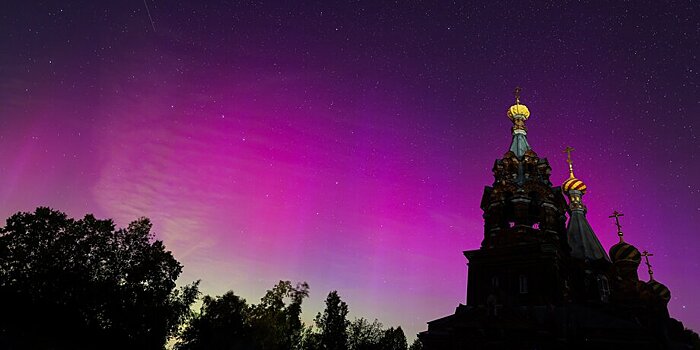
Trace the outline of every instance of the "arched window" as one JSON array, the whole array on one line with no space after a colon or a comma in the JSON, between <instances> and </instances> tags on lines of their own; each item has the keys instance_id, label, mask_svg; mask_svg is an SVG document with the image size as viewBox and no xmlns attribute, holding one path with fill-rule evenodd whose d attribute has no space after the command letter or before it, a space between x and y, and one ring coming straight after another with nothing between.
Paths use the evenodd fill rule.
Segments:
<instances>
[{"instance_id":1,"label":"arched window","mask_svg":"<svg viewBox=\"0 0 700 350\"><path fill-rule=\"evenodd\" d=\"M491 280L492 286L493 289L497 289L499 286L499 280L498 276L493 276Z\"/></svg>"}]
</instances>

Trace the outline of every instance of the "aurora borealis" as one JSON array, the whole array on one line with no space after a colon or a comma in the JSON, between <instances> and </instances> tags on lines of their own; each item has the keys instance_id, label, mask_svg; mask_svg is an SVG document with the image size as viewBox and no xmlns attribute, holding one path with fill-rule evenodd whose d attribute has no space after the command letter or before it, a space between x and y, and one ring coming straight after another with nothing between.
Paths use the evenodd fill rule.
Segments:
<instances>
[{"instance_id":1,"label":"aurora borealis","mask_svg":"<svg viewBox=\"0 0 700 350\"><path fill-rule=\"evenodd\" d=\"M283 5L273 1L228 3L147 0L153 25L141 0L4 3L0 15L0 209L1 217L47 205L79 218L89 212L123 225L143 215L153 219L156 234L185 266L182 283L200 279L203 293L220 294L230 289L253 303L279 279L309 282L312 295L304 306L304 319L311 320L328 292L335 289L350 306L351 316L375 318L390 326L402 325L409 338L426 327L425 322L450 313L465 299L466 269L462 251L479 247L483 234L480 203L483 187L492 183L492 163L509 149L511 124L505 114L515 86L523 86L522 102L530 108L528 142L539 155L549 158L556 186L568 177L563 148L572 145L576 175L587 183L588 219L606 249L617 241L610 212L621 210L626 241L653 253L654 277L671 288L670 314L697 331L700 327L699 279L700 257L700 195L697 134L700 124L697 53L700 42L697 4L689 1L606 4L604 8L575 2L482 4L355 1L350 3L310 2ZM648 278L643 265L639 277Z\"/></svg>"}]
</instances>

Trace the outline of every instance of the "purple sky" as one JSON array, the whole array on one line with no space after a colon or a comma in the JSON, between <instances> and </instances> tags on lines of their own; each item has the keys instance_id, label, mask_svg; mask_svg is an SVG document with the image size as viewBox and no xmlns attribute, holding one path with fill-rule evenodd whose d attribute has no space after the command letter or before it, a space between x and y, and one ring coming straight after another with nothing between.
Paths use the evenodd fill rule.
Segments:
<instances>
[{"instance_id":1,"label":"purple sky","mask_svg":"<svg viewBox=\"0 0 700 350\"><path fill-rule=\"evenodd\" d=\"M326 293L335 289L350 306L351 316L377 318L388 326L402 325L409 337L426 328L425 322L449 314L465 299L466 269L462 251L477 248L483 236L480 200L484 186L492 183L491 167L510 145L510 122L505 115L515 85L523 86L522 101L531 109L528 140L538 154L549 159L557 186L568 177L563 147L573 145L576 175L587 183L588 218L606 249L616 242L615 228L607 215L620 209L627 241L653 253L654 276L672 290L671 315L700 330L700 303L696 297L700 282L700 199L698 141L700 107L698 86L699 6L691 1L663 4L653 1L600 8L577 3L554 2L547 5L521 2L480 5L359 1L341 5L322 1L280 7L274 1L234 4L147 0L153 25L142 0L8 3L0 8L0 216L48 205L78 218L90 212L123 225L142 215L153 219L157 235L185 266L182 283L201 278L204 293L220 294L230 289L255 303L277 280L308 281L313 294L303 308L306 321L321 309Z\"/></svg>"}]
</instances>

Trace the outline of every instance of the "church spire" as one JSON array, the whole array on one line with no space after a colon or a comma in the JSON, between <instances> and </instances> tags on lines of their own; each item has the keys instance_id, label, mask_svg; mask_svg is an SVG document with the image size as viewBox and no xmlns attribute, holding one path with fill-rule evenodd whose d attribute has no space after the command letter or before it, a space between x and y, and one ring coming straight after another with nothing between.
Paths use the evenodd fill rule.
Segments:
<instances>
[{"instance_id":1,"label":"church spire","mask_svg":"<svg viewBox=\"0 0 700 350\"><path fill-rule=\"evenodd\" d=\"M567 230L568 243L572 250L571 255L575 258L587 261L610 261L605 251L586 218L586 208L582 201L582 196L584 195L587 188L583 181L576 178L573 171L573 162L571 157L572 147L567 147L564 151L567 155L567 162L569 166L569 177L562 186L562 188L569 198L571 212Z\"/></svg>"},{"instance_id":2,"label":"church spire","mask_svg":"<svg viewBox=\"0 0 700 350\"><path fill-rule=\"evenodd\" d=\"M525 105L520 104L520 92L523 90L519 87L516 87L515 92L515 104L510 107L507 112L508 118L513 122L512 133L513 137L510 149L518 158L522 158L526 151L530 150L531 148L527 141L526 134L527 136L527 130L525 126L525 121L530 117L530 113L528 109Z\"/></svg>"}]
</instances>

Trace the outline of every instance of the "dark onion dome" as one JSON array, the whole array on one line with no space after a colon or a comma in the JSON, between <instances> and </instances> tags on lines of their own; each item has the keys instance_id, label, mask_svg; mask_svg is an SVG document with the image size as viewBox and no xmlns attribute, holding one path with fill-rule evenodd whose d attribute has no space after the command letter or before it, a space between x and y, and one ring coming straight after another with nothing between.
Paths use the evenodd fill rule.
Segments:
<instances>
[{"instance_id":1,"label":"dark onion dome","mask_svg":"<svg viewBox=\"0 0 700 350\"><path fill-rule=\"evenodd\" d=\"M669 289L664 285L652 279L648 283L647 281L647 285L651 287L654 292L654 294L658 296L661 300L667 303L669 302L671 298L671 294Z\"/></svg>"},{"instance_id":2,"label":"dark onion dome","mask_svg":"<svg viewBox=\"0 0 700 350\"><path fill-rule=\"evenodd\" d=\"M632 245L622 241L610 247L609 253L610 257L613 262L622 261L629 261L633 262L638 266L641 262L641 254L637 248Z\"/></svg>"}]
</instances>

